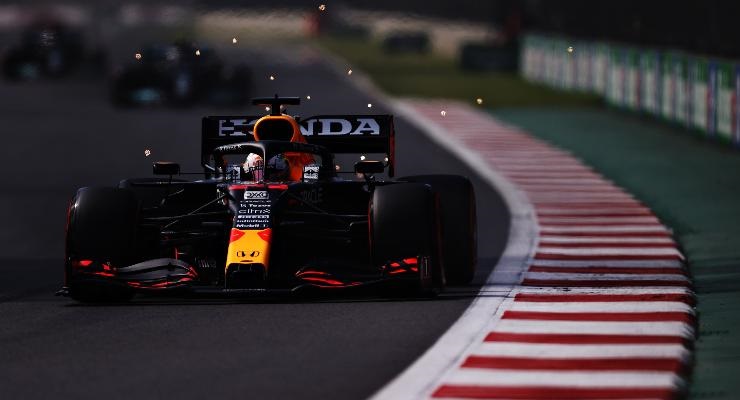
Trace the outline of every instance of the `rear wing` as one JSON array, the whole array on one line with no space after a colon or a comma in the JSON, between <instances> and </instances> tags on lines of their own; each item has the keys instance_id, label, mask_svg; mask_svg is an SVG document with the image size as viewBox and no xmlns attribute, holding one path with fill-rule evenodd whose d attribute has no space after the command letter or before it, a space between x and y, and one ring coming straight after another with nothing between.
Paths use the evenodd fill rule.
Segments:
<instances>
[{"instance_id":1,"label":"rear wing","mask_svg":"<svg viewBox=\"0 0 740 400\"><path fill-rule=\"evenodd\" d=\"M385 154L388 160L388 176L394 176L395 155L395 135L392 115L319 115L303 119L296 118L304 137L308 143L323 146L333 153L337 154L346 153L376 153ZM207 116L202 119L202 133L201 158L204 168L210 171L209 161L214 148L224 145L254 141L252 130L255 122L263 116Z\"/></svg>"}]
</instances>

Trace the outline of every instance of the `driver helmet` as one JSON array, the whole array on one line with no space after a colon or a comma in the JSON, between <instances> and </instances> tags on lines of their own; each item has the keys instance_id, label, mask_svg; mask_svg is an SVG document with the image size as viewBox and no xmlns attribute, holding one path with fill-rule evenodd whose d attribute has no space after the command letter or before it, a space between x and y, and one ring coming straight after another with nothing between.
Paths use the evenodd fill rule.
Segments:
<instances>
[{"instance_id":1,"label":"driver helmet","mask_svg":"<svg viewBox=\"0 0 740 400\"><path fill-rule=\"evenodd\" d=\"M251 152L247 157L243 165L243 170L248 177L255 181L261 181L265 180L272 181L287 181L290 177L290 164L287 158L282 154L271 157L265 166L263 158L259 155Z\"/></svg>"},{"instance_id":2,"label":"driver helmet","mask_svg":"<svg viewBox=\"0 0 740 400\"><path fill-rule=\"evenodd\" d=\"M247 179L258 181L263 181L263 171L264 163L263 158L259 155L254 153L250 153L247 157L243 165L243 169Z\"/></svg>"},{"instance_id":3,"label":"driver helmet","mask_svg":"<svg viewBox=\"0 0 740 400\"><path fill-rule=\"evenodd\" d=\"M265 168L266 179L270 181L286 181L290 180L290 164L287 158L283 154L279 154L270 158Z\"/></svg>"}]
</instances>

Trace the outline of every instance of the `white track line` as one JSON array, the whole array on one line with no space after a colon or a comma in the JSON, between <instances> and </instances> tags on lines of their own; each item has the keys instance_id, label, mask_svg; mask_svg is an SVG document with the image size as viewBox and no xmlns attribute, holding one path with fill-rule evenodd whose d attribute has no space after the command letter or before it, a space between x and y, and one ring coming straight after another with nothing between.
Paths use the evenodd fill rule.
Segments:
<instances>
[{"instance_id":1,"label":"white track line","mask_svg":"<svg viewBox=\"0 0 740 400\"><path fill-rule=\"evenodd\" d=\"M662 274L648 275L620 274L600 274L578 273L557 273L535 272L528 272L524 275L526 279L548 280L572 280L576 281L581 280L656 280L679 281L690 281L687 277L683 275Z\"/></svg>"},{"instance_id":2,"label":"white track line","mask_svg":"<svg viewBox=\"0 0 740 400\"><path fill-rule=\"evenodd\" d=\"M689 305L682 302L652 302L648 301L614 302L586 302L582 303L574 302L536 302L516 301L510 306L509 310L520 311L553 312L656 312L678 312L693 313L693 308Z\"/></svg>"},{"instance_id":3,"label":"white track line","mask_svg":"<svg viewBox=\"0 0 740 400\"><path fill-rule=\"evenodd\" d=\"M632 225L595 226L587 225L581 226L541 226L540 231L546 235L571 232L581 232L585 233L592 232L627 232L631 233L636 232L669 232L668 229L661 225L652 226Z\"/></svg>"},{"instance_id":4,"label":"white track line","mask_svg":"<svg viewBox=\"0 0 740 400\"><path fill-rule=\"evenodd\" d=\"M624 344L620 345L608 344L585 345L581 344L552 344L488 342L482 344L474 351L473 355L515 357L548 358L573 358L578 359L601 358L659 357L664 358L687 359L690 353L682 344L657 344L646 345Z\"/></svg>"},{"instance_id":5,"label":"white track line","mask_svg":"<svg viewBox=\"0 0 740 400\"><path fill-rule=\"evenodd\" d=\"M482 294L492 286L510 293L520 281L536 247L537 229L536 217L532 207L526 197L502 176L490 167L486 161L476 154L468 151L441 128L420 117L410 106L400 102L392 102L397 115L403 116L426 132L432 140L448 149L471 168L477 172L502 195L511 215L511 222L507 246L493 272L481 290ZM465 312L451 328L425 353L401 374L373 396L374 399L406 399L430 397L445 373L459 363L469 347L475 343L479 343L490 330L490 320L500 318L496 316L503 303L514 301L510 295L504 296L481 296L476 298Z\"/></svg>"},{"instance_id":6,"label":"white track line","mask_svg":"<svg viewBox=\"0 0 740 400\"><path fill-rule=\"evenodd\" d=\"M550 185L564 185L577 187L581 186L602 185L606 182L610 184L610 181L606 181L598 178L586 178L564 179L552 177L548 179L537 176L538 177L523 178L525 177L511 179L511 181L518 185L523 184L528 184L533 185L537 184ZM612 182L610 186L616 186Z\"/></svg>"},{"instance_id":7,"label":"white track line","mask_svg":"<svg viewBox=\"0 0 740 400\"><path fill-rule=\"evenodd\" d=\"M567 291L557 288L539 288L521 287L516 290L517 293L546 295L561 294L570 294L574 295L587 294L609 294L613 295L628 294L683 294L691 296L694 293L689 289L681 287L647 288L619 288L599 289L577 288L568 289Z\"/></svg>"},{"instance_id":8,"label":"white track line","mask_svg":"<svg viewBox=\"0 0 740 400\"><path fill-rule=\"evenodd\" d=\"M654 248L650 247L642 248L631 248L609 247L600 246L596 247L570 248L566 247L540 246L537 251L538 253L547 254L580 255L669 255L682 257L682 253L675 248Z\"/></svg>"},{"instance_id":9,"label":"white track line","mask_svg":"<svg viewBox=\"0 0 740 400\"><path fill-rule=\"evenodd\" d=\"M560 267L566 267L570 266L575 267L645 267L679 268L683 268L683 262L676 260L547 260L543 259L534 261L534 265Z\"/></svg>"},{"instance_id":10,"label":"white track line","mask_svg":"<svg viewBox=\"0 0 740 400\"><path fill-rule=\"evenodd\" d=\"M659 224L659 220L654 216L636 216L638 217L628 216L602 217L591 217L587 216L579 217L540 216L539 221L541 224L562 223L654 223Z\"/></svg>"},{"instance_id":11,"label":"white track line","mask_svg":"<svg viewBox=\"0 0 740 400\"><path fill-rule=\"evenodd\" d=\"M670 387L677 384L677 378L674 373L666 372L649 372L645 371L627 372L616 372L612 371L600 372L587 372L519 371L492 369L462 368L451 375L445 383L461 385L466 384L478 385L484 381L488 385L517 386L583 387L616 388L628 387L633 388L652 387Z\"/></svg>"},{"instance_id":12,"label":"white track line","mask_svg":"<svg viewBox=\"0 0 740 400\"><path fill-rule=\"evenodd\" d=\"M565 244L572 243L581 243L585 244L592 243L608 243L621 244L625 243L662 244L675 245L675 241L669 237L654 237L656 238L646 237L642 238L638 237L577 237L564 236L546 235L543 234L540 239L540 243L561 243Z\"/></svg>"},{"instance_id":13,"label":"white track line","mask_svg":"<svg viewBox=\"0 0 740 400\"><path fill-rule=\"evenodd\" d=\"M568 215L583 215L588 216L595 215L595 216L607 214L614 214L631 215L635 213L648 213L649 215L653 215L651 211L644 207L612 207L590 208L574 209L576 208L563 208L542 206L537 209L537 214L542 216L551 215L555 216Z\"/></svg>"},{"instance_id":14,"label":"white track line","mask_svg":"<svg viewBox=\"0 0 740 400\"><path fill-rule=\"evenodd\" d=\"M564 321L509 319L505 319L498 321L493 332L526 333L571 334L616 334L639 335L679 335L685 337L693 337L694 329L687 323L675 321L622 322L602 321Z\"/></svg>"}]
</instances>

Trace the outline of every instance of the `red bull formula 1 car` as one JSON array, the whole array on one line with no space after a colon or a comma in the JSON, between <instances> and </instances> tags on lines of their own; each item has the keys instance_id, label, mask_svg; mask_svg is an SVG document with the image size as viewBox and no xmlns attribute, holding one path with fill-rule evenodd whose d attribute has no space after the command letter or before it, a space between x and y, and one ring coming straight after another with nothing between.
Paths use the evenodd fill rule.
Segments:
<instances>
[{"instance_id":1,"label":"red bull formula 1 car","mask_svg":"<svg viewBox=\"0 0 740 400\"><path fill-rule=\"evenodd\" d=\"M201 159L204 170L203 180L182 180L178 163L160 162L154 163L155 178L124 179L116 188L81 187L69 207L66 237L65 284L60 293L81 301L124 301L139 293L244 295L319 290L334 291L366 287L390 287L412 296L435 295L448 283L461 284L471 281L477 264L475 195L469 179L454 175L428 175L382 180L375 175L393 176L395 156L393 118L389 115L324 115L301 119L281 113L281 106L299 104L299 98L254 98L254 104L270 105L272 112L264 116L211 116L203 118ZM335 154L341 157L345 153L366 154L346 176L335 163ZM374 154L381 160L368 160Z\"/></svg>"}]
</instances>

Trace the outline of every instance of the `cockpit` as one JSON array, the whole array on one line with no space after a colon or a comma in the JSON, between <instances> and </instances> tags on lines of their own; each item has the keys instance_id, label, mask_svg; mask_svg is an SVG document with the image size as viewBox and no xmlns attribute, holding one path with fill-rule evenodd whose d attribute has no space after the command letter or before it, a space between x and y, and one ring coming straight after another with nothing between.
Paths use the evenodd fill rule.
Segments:
<instances>
[{"instance_id":1,"label":"cockpit","mask_svg":"<svg viewBox=\"0 0 740 400\"><path fill-rule=\"evenodd\" d=\"M216 167L216 176L231 181L262 182L289 182L314 181L328 177L334 176L334 167L333 158L330 153L321 147L300 143L277 141L261 141L222 146L214 150L214 156Z\"/></svg>"}]
</instances>

